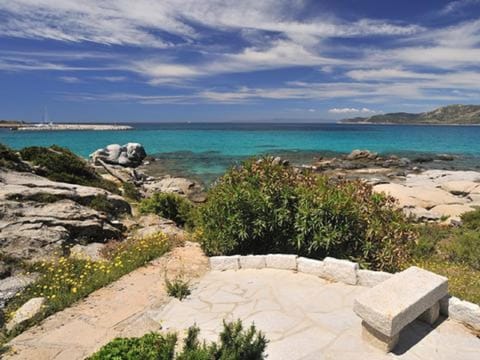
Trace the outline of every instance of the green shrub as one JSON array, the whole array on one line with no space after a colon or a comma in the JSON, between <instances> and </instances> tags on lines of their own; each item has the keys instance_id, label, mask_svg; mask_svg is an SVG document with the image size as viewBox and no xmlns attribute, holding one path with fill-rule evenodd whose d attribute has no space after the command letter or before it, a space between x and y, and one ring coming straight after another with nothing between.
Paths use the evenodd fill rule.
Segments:
<instances>
[{"instance_id":1,"label":"green shrub","mask_svg":"<svg viewBox=\"0 0 480 360\"><path fill-rule=\"evenodd\" d=\"M165 218L175 221L179 225L185 225L189 226L192 222L193 205L190 201L176 194L170 193L155 193L152 197L142 200L139 207L140 213L153 213Z\"/></svg>"},{"instance_id":2,"label":"green shrub","mask_svg":"<svg viewBox=\"0 0 480 360\"><path fill-rule=\"evenodd\" d=\"M18 154L5 145L0 143L0 166L9 169L19 171L28 171L28 167L22 162Z\"/></svg>"},{"instance_id":3,"label":"green shrub","mask_svg":"<svg viewBox=\"0 0 480 360\"><path fill-rule=\"evenodd\" d=\"M199 341L198 336L200 332L199 327L193 326L188 329L182 350L175 354L175 349L177 338L175 334L161 335L157 333L150 333L138 338L118 338L103 347L88 359L93 360L171 360L175 359L180 360L261 360L265 358L265 352L267 341L262 333L257 331L253 325L247 330L243 330L243 324L239 321L231 323L224 323L224 327L218 341L210 344Z\"/></svg>"},{"instance_id":4,"label":"green shrub","mask_svg":"<svg viewBox=\"0 0 480 360\"><path fill-rule=\"evenodd\" d=\"M174 297L180 300L182 300L191 294L191 292L189 288L189 283L180 278L177 278L172 281L171 281L167 278L165 278L165 283L168 295L172 297Z\"/></svg>"},{"instance_id":5,"label":"green shrub","mask_svg":"<svg viewBox=\"0 0 480 360\"><path fill-rule=\"evenodd\" d=\"M114 205L108 200L107 196L103 195L96 195L96 196L92 198L88 204L88 206L95 210L109 214L113 214L116 210Z\"/></svg>"},{"instance_id":6,"label":"green shrub","mask_svg":"<svg viewBox=\"0 0 480 360\"><path fill-rule=\"evenodd\" d=\"M480 209L476 209L476 210L465 213L461 215L462 225L463 228L466 228L472 230L476 230L480 231Z\"/></svg>"},{"instance_id":7,"label":"green shrub","mask_svg":"<svg viewBox=\"0 0 480 360\"><path fill-rule=\"evenodd\" d=\"M169 360L174 358L175 345L177 341L176 335L170 334L163 336L157 333L150 333L141 337L135 338L117 338L112 341L103 347L99 351L89 358L89 360L159 360Z\"/></svg>"},{"instance_id":8,"label":"green shrub","mask_svg":"<svg viewBox=\"0 0 480 360\"><path fill-rule=\"evenodd\" d=\"M85 297L94 291L115 281L124 275L146 264L150 261L163 255L169 250L170 244L166 236L160 232L143 238L131 238L122 242L110 243L102 253L107 259L99 261L93 261L88 258L82 259L74 257L62 257L29 265L28 270L39 274L37 280L14 298L7 304L6 313L12 314L22 305L30 299L36 297L45 297L47 301L44 308L35 319L20 325L18 329L14 329L13 335L34 324L46 317L69 306L75 302Z\"/></svg>"},{"instance_id":9,"label":"green shrub","mask_svg":"<svg viewBox=\"0 0 480 360\"><path fill-rule=\"evenodd\" d=\"M129 199L133 200L134 201L139 201L143 198L140 192L137 187L133 184L129 182L125 182L122 186L123 191L123 195Z\"/></svg>"},{"instance_id":10,"label":"green shrub","mask_svg":"<svg viewBox=\"0 0 480 360\"><path fill-rule=\"evenodd\" d=\"M40 167L39 174L44 176L54 181L58 181L88 186L99 187L114 193L119 193L118 189L114 183L101 178L87 162L74 154L70 150L55 145L48 148L35 146L22 149L20 153L23 160L28 161Z\"/></svg>"},{"instance_id":11,"label":"green shrub","mask_svg":"<svg viewBox=\"0 0 480 360\"><path fill-rule=\"evenodd\" d=\"M362 265L381 270L392 271L397 269L408 259L414 234L412 229L403 213L395 208L394 200L384 195L373 193L371 186L359 181L335 181L326 177L300 173L291 167L279 165L273 165L270 159L266 158L261 161L248 161L241 167L235 168L226 173L209 192L207 202L199 209L198 224L200 228L200 240L203 248L208 255L233 254L259 254L273 252L292 252L305 256L321 258L327 255L359 261Z\"/></svg>"},{"instance_id":12,"label":"green shrub","mask_svg":"<svg viewBox=\"0 0 480 360\"><path fill-rule=\"evenodd\" d=\"M454 238L445 246L448 252L448 256L450 260L457 262L464 263L468 265L477 270L480 270L480 232L471 230L465 230L459 233L457 230L457 236Z\"/></svg>"}]
</instances>

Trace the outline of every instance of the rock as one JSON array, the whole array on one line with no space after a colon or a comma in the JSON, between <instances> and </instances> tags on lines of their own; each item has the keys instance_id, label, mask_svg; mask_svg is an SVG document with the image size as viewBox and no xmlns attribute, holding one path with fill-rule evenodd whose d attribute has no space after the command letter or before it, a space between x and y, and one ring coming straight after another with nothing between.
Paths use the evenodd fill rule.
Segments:
<instances>
[{"instance_id":1,"label":"rock","mask_svg":"<svg viewBox=\"0 0 480 360\"><path fill-rule=\"evenodd\" d=\"M408 207L403 209L404 213L408 216L412 217L417 221L423 222L427 221L437 221L441 219L441 215L437 213L430 211L420 207Z\"/></svg>"},{"instance_id":2,"label":"rock","mask_svg":"<svg viewBox=\"0 0 480 360\"><path fill-rule=\"evenodd\" d=\"M456 158L452 155L448 154L440 154L436 155L436 157L437 160L446 161L452 161Z\"/></svg>"},{"instance_id":3,"label":"rock","mask_svg":"<svg viewBox=\"0 0 480 360\"><path fill-rule=\"evenodd\" d=\"M282 163L282 158L280 157L275 157L272 161L272 165L281 165Z\"/></svg>"},{"instance_id":4,"label":"rock","mask_svg":"<svg viewBox=\"0 0 480 360\"><path fill-rule=\"evenodd\" d=\"M418 163L424 163L433 162L434 160L435 159L431 156L424 155L426 156L419 156L413 159L412 161Z\"/></svg>"},{"instance_id":5,"label":"rock","mask_svg":"<svg viewBox=\"0 0 480 360\"><path fill-rule=\"evenodd\" d=\"M296 270L297 268L297 256L295 255L277 254L270 254L266 256L266 267L270 268L288 270Z\"/></svg>"},{"instance_id":6,"label":"rock","mask_svg":"<svg viewBox=\"0 0 480 360\"><path fill-rule=\"evenodd\" d=\"M4 307L7 302L14 297L28 286L34 282L37 277L36 275L29 275L31 276L23 275L16 275L0 280L0 309Z\"/></svg>"},{"instance_id":7,"label":"rock","mask_svg":"<svg viewBox=\"0 0 480 360\"><path fill-rule=\"evenodd\" d=\"M118 144L113 144L109 145L105 148L96 150L95 152L90 155L93 163L98 165L100 160L108 164L119 165L126 167L136 167L140 165L147 155L145 149L141 144L137 143L128 143L122 146Z\"/></svg>"},{"instance_id":8,"label":"rock","mask_svg":"<svg viewBox=\"0 0 480 360\"><path fill-rule=\"evenodd\" d=\"M367 150L361 150L355 149L357 150L354 150L348 155L346 157L347 160L351 160L368 159L372 160L377 158L378 156L378 154L374 152L371 152Z\"/></svg>"},{"instance_id":9,"label":"rock","mask_svg":"<svg viewBox=\"0 0 480 360\"><path fill-rule=\"evenodd\" d=\"M342 260L328 257L324 259L323 276L331 281L342 282L346 284L355 285L357 284L357 276L358 264L351 262L347 260Z\"/></svg>"},{"instance_id":10,"label":"rock","mask_svg":"<svg viewBox=\"0 0 480 360\"><path fill-rule=\"evenodd\" d=\"M52 181L30 173L22 173L0 170L0 227L0 244L3 252L16 258L31 260L37 260L53 256L54 252L62 253L65 244L96 241L100 242L121 236L121 227L111 220L112 214L103 213L84 205L89 203L93 199L103 196L107 202L111 204L115 213L130 212L130 205L121 197L110 193L102 189Z\"/></svg>"},{"instance_id":11,"label":"rock","mask_svg":"<svg viewBox=\"0 0 480 360\"><path fill-rule=\"evenodd\" d=\"M239 260L240 262L240 267L243 269L261 269L266 267L266 256L264 255L249 255L245 256L241 256Z\"/></svg>"},{"instance_id":12,"label":"rock","mask_svg":"<svg viewBox=\"0 0 480 360\"><path fill-rule=\"evenodd\" d=\"M210 257L209 262L210 260L210 266L211 270L221 271L230 270L237 270L240 268L239 263L239 256L217 256L213 257Z\"/></svg>"},{"instance_id":13,"label":"rock","mask_svg":"<svg viewBox=\"0 0 480 360\"><path fill-rule=\"evenodd\" d=\"M450 205L444 204L446 205L438 205L432 208L430 211L432 213L438 214L439 217L459 217L464 213L471 211L475 210L474 209L468 205L462 205L456 204Z\"/></svg>"},{"instance_id":14,"label":"rock","mask_svg":"<svg viewBox=\"0 0 480 360\"><path fill-rule=\"evenodd\" d=\"M196 202L201 202L205 200L205 196L201 197L203 190L200 184L188 179L179 177L166 177L162 179L156 179L152 181L148 181L144 182L143 187L143 191L147 197L149 197L158 192L169 193L174 193L185 196Z\"/></svg>"},{"instance_id":15,"label":"rock","mask_svg":"<svg viewBox=\"0 0 480 360\"><path fill-rule=\"evenodd\" d=\"M458 180L456 181L447 181L440 184L440 188L451 193L451 194L461 196L466 196L471 193L480 194L480 184L476 182L463 180Z\"/></svg>"},{"instance_id":16,"label":"rock","mask_svg":"<svg viewBox=\"0 0 480 360\"><path fill-rule=\"evenodd\" d=\"M29 300L18 309L15 313L12 319L7 323L6 328L8 331L12 331L15 327L28 320L32 318L36 315L41 311L46 299L42 297L36 297L38 298L33 298Z\"/></svg>"},{"instance_id":17,"label":"rock","mask_svg":"<svg viewBox=\"0 0 480 360\"><path fill-rule=\"evenodd\" d=\"M463 204L467 202L466 199L457 197L441 189L430 186L409 186L401 184L389 183L391 184L383 184L374 186L374 192L383 192L397 199L401 208L408 207L421 207L427 209L429 209L437 205L448 204Z\"/></svg>"},{"instance_id":18,"label":"rock","mask_svg":"<svg viewBox=\"0 0 480 360\"><path fill-rule=\"evenodd\" d=\"M178 227L174 221L166 219L154 214L149 214L147 215L143 215L136 219L135 218L134 225L139 228L133 231L133 235L140 238L145 237L161 232L169 237L179 241L184 241L186 237L186 234L184 230Z\"/></svg>"},{"instance_id":19,"label":"rock","mask_svg":"<svg viewBox=\"0 0 480 360\"><path fill-rule=\"evenodd\" d=\"M99 261L103 259L101 253L102 249L107 245L99 243L92 243L87 245L82 245L78 244L73 246L70 250L70 256L75 258L95 261Z\"/></svg>"}]
</instances>

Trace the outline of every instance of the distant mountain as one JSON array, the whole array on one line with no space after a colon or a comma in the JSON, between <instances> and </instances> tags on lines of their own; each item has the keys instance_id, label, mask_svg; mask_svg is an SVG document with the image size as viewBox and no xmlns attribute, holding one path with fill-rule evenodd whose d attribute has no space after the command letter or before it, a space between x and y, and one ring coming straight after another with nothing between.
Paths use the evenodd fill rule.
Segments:
<instances>
[{"instance_id":1,"label":"distant mountain","mask_svg":"<svg viewBox=\"0 0 480 360\"><path fill-rule=\"evenodd\" d=\"M340 123L349 123L382 124L452 124L450 125L459 124L465 125L470 124L480 124L480 105L450 105L431 111L417 114L400 112L401 113L391 113L366 117L359 117L340 120Z\"/></svg>"}]
</instances>

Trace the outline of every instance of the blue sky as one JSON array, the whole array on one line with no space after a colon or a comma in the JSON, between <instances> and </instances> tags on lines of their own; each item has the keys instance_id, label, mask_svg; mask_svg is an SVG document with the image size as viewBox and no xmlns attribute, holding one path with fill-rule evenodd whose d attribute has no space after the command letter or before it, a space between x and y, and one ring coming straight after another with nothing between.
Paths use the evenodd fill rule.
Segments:
<instances>
[{"instance_id":1,"label":"blue sky","mask_svg":"<svg viewBox=\"0 0 480 360\"><path fill-rule=\"evenodd\" d=\"M158 121L319 121L397 111L420 112L448 104L480 104L480 0L433 1L367 0L289 0L14 0L0 0L0 118L39 121L46 105L52 120L89 122Z\"/></svg>"}]
</instances>

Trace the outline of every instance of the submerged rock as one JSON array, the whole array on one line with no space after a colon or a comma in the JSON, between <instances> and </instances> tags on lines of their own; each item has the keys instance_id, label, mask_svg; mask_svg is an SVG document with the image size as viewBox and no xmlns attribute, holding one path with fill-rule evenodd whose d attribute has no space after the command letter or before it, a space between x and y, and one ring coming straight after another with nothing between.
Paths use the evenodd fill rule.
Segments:
<instances>
[{"instance_id":1,"label":"submerged rock","mask_svg":"<svg viewBox=\"0 0 480 360\"><path fill-rule=\"evenodd\" d=\"M105 148L97 150L93 153L90 156L94 164L98 164L102 161L108 164L119 165L126 167L135 167L141 165L143 160L145 159L147 155L145 149L141 144L137 143L128 143L122 146L118 144L113 144L109 145Z\"/></svg>"}]
</instances>

